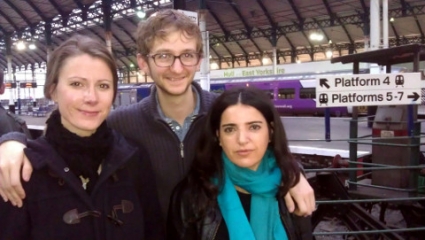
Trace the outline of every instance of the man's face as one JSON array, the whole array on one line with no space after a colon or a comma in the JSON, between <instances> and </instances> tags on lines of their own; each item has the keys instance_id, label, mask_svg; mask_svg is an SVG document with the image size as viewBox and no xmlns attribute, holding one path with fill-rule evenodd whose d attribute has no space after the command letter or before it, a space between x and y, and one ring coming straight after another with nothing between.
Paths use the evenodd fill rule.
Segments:
<instances>
[{"instance_id":1,"label":"man's face","mask_svg":"<svg viewBox=\"0 0 425 240\"><path fill-rule=\"evenodd\" d=\"M173 65L166 67L158 67L151 56L147 58L138 55L138 63L140 68L153 79L157 87L159 94L165 96L180 96L185 94L191 90L190 86L194 78L195 73L199 67L200 61L195 66L184 66L179 59L175 59ZM179 56L184 53L197 53L197 42L196 38L188 38L180 31L171 31L165 39L155 39L153 46L149 54L150 56L163 53L171 54L175 56Z\"/></svg>"}]
</instances>

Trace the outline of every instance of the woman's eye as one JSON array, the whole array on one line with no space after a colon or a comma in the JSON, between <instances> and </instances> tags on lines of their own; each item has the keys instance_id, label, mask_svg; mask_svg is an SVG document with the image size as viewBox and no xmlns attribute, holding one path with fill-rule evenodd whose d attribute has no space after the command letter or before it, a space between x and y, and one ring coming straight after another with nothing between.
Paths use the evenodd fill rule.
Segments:
<instances>
[{"instance_id":1,"label":"woman's eye","mask_svg":"<svg viewBox=\"0 0 425 240\"><path fill-rule=\"evenodd\" d=\"M69 85L73 86L77 86L75 87L81 86L83 85L79 82L73 82Z\"/></svg>"},{"instance_id":2,"label":"woman's eye","mask_svg":"<svg viewBox=\"0 0 425 240\"><path fill-rule=\"evenodd\" d=\"M257 125L251 125L250 129L251 128L253 130L258 130L262 127L261 126Z\"/></svg>"},{"instance_id":3,"label":"woman's eye","mask_svg":"<svg viewBox=\"0 0 425 240\"><path fill-rule=\"evenodd\" d=\"M109 89L110 88L109 84L102 84L101 83L100 88L105 89Z\"/></svg>"},{"instance_id":4,"label":"woman's eye","mask_svg":"<svg viewBox=\"0 0 425 240\"><path fill-rule=\"evenodd\" d=\"M233 128L225 128L224 131L226 133L231 133L233 130Z\"/></svg>"}]
</instances>

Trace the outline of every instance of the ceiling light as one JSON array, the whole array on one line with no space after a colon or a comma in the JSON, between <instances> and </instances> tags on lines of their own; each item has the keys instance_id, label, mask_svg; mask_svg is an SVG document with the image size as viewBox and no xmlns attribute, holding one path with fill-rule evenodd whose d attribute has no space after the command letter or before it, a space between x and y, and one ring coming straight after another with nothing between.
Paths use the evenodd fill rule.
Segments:
<instances>
[{"instance_id":1,"label":"ceiling light","mask_svg":"<svg viewBox=\"0 0 425 240\"><path fill-rule=\"evenodd\" d=\"M328 49L330 50L327 50L325 54L327 58L331 58L333 55L333 54L332 50Z\"/></svg>"},{"instance_id":2,"label":"ceiling light","mask_svg":"<svg viewBox=\"0 0 425 240\"><path fill-rule=\"evenodd\" d=\"M32 43L28 46L30 50L32 50L36 49L36 45L33 43Z\"/></svg>"},{"instance_id":3,"label":"ceiling light","mask_svg":"<svg viewBox=\"0 0 425 240\"><path fill-rule=\"evenodd\" d=\"M394 22L394 18L392 16L390 19L390 22Z\"/></svg>"},{"instance_id":4,"label":"ceiling light","mask_svg":"<svg viewBox=\"0 0 425 240\"><path fill-rule=\"evenodd\" d=\"M142 19L146 17L146 13L144 11L138 10L140 11L136 11L138 12L136 13L138 17Z\"/></svg>"},{"instance_id":5,"label":"ceiling light","mask_svg":"<svg viewBox=\"0 0 425 240\"><path fill-rule=\"evenodd\" d=\"M323 40L324 37L323 34L315 32L314 32L312 33L311 33L309 37L311 41L312 40L315 41L319 41Z\"/></svg>"},{"instance_id":6,"label":"ceiling light","mask_svg":"<svg viewBox=\"0 0 425 240\"><path fill-rule=\"evenodd\" d=\"M265 57L262 58L262 63L264 64L268 64L269 63L269 59Z\"/></svg>"},{"instance_id":7,"label":"ceiling light","mask_svg":"<svg viewBox=\"0 0 425 240\"><path fill-rule=\"evenodd\" d=\"M24 42L22 41L18 41L16 45L17 50L23 51L22 50L26 49L26 46Z\"/></svg>"},{"instance_id":8,"label":"ceiling light","mask_svg":"<svg viewBox=\"0 0 425 240\"><path fill-rule=\"evenodd\" d=\"M214 70L219 68L218 64L215 62L214 62L210 64L210 68Z\"/></svg>"}]
</instances>

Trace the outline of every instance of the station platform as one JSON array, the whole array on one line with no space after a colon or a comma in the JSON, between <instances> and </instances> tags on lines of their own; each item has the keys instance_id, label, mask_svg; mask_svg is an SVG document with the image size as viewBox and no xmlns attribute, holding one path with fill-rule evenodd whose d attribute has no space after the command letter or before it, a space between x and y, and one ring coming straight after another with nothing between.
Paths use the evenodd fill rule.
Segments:
<instances>
[{"instance_id":1,"label":"station platform","mask_svg":"<svg viewBox=\"0 0 425 240\"><path fill-rule=\"evenodd\" d=\"M307 154L311 152L313 154L326 154L329 152L339 154L344 158L347 153L348 155L349 144L347 141L349 138L349 122L352 118L344 117L331 117L330 142L325 141L325 121L324 117L299 117L285 116L280 118L284 125L292 153L302 153ZM30 129L34 129L41 130L45 124L46 117L20 116L21 118L25 120ZM358 137L372 135L372 129L367 127L367 122L358 122ZM361 155L371 153L372 145L358 144L358 155ZM422 132L425 132L425 122L421 122L421 126ZM423 145L420 150L425 151L425 147ZM420 142L425 142L423 138Z\"/></svg>"},{"instance_id":2,"label":"station platform","mask_svg":"<svg viewBox=\"0 0 425 240\"><path fill-rule=\"evenodd\" d=\"M306 169L313 169L334 167L339 155L340 159L348 160L350 152L349 149L349 126L351 118L345 117L332 117L330 122L331 126L330 131L330 141L325 141L325 121L324 117L314 117L286 116L281 118L286 131L290 150L298 161L302 162ZM359 186L357 191L350 193L359 197L364 195L380 198L390 195L400 197L406 197L407 193L382 190L367 187ZM29 130L38 132L43 130L47 117L21 116L27 123ZM366 144L357 144L357 161L364 162L370 162L372 157L372 145ZM372 133L372 129L367 127L367 122L358 122L358 137L365 137L370 138ZM425 153L425 139L421 137L421 151ZM316 173L307 171L307 178L314 178ZM423 133L425 130L425 122L421 122L421 127Z\"/></svg>"}]
</instances>

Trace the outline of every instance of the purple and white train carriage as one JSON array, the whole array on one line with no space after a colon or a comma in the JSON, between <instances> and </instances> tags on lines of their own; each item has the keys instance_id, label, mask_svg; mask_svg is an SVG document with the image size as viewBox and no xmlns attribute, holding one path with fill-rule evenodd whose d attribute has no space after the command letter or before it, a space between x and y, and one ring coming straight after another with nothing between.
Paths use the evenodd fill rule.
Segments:
<instances>
[{"instance_id":1,"label":"purple and white train carriage","mask_svg":"<svg viewBox=\"0 0 425 240\"><path fill-rule=\"evenodd\" d=\"M295 80L273 81L256 81L248 82L226 83L224 85L226 89L237 87L255 87L263 90L269 95L279 113L283 115L320 115L324 114L325 108L317 108L316 105L315 80L310 79L308 80ZM345 116L351 114L352 107L331 107L330 110L331 115L338 116Z\"/></svg>"}]
</instances>

